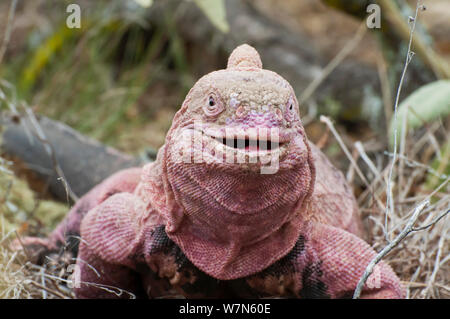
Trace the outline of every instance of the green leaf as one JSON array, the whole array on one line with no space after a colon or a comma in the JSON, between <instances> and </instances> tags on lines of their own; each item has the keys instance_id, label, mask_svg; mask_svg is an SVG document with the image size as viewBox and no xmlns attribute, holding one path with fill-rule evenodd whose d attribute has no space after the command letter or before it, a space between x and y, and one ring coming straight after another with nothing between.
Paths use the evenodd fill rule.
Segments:
<instances>
[{"instance_id":1,"label":"green leaf","mask_svg":"<svg viewBox=\"0 0 450 319\"><path fill-rule=\"evenodd\" d=\"M229 32L229 25L226 19L226 13L225 4L224 0L193 0L197 5L204 13L215 27L216 27L221 31L225 33Z\"/></svg>"},{"instance_id":2,"label":"green leaf","mask_svg":"<svg viewBox=\"0 0 450 319\"><path fill-rule=\"evenodd\" d=\"M440 117L444 117L450 114L450 80L439 80L423 86L414 92L401 103L398 108L397 119L396 124L393 117L390 126L390 141L392 145L394 141L393 131L395 126L397 127L397 134L400 134L403 120L405 115L407 116L407 124L408 130L414 129L423 126L423 124L428 123ZM408 115L404 113L408 111Z\"/></svg>"}]
</instances>

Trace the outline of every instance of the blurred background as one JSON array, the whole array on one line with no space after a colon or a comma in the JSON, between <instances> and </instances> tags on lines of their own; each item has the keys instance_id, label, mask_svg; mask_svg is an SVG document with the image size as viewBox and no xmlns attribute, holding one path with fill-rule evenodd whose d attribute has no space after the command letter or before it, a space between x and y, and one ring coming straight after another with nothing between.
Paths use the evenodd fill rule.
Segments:
<instances>
[{"instance_id":1,"label":"blurred background","mask_svg":"<svg viewBox=\"0 0 450 319\"><path fill-rule=\"evenodd\" d=\"M395 181L392 192L398 204L398 219L392 218L392 224L407 215L412 205L442 186L433 196L434 208L427 212L436 214L449 205L448 177L450 173L449 115L450 109L450 0L422 1L427 10L420 10L415 26L412 58L407 70L399 99L398 121L394 123L394 104L408 49L408 43L417 1L389 0L377 1L381 8L381 29L369 29L366 24L368 5L374 1L356 0L226 0L107 0L18 0L0 0L0 113L10 121L20 121L20 114L29 112L64 123L82 134L136 158L151 159L162 144L174 116L192 85L204 74L226 67L228 54L239 44L248 43L259 51L264 67L280 74L292 83L300 102L300 110L309 138L319 145L337 167L342 170L354 189L367 227L370 231L369 242L377 247L383 243L383 230L368 217L383 219L382 203L386 201L386 178L393 148L393 128L398 127L399 162L396 167ZM10 151L3 150L0 165L0 207L3 236L16 229L22 234L45 235L60 221L71 205L65 198L48 192L48 185L34 174L37 170L25 164ZM448 222L415 251L404 251L403 262L394 258L394 266L403 273L402 280L409 281L412 297L440 298L449 297L448 247L441 251L439 258L444 261L432 279L441 286L427 286L434 270L442 235L446 237ZM66 22L71 13L66 12L67 5L77 3L81 9L81 28L68 28ZM357 166L353 166L329 126L319 120L321 115L329 116ZM362 143L365 154L354 145L358 141ZM5 121L0 129L0 134L9 128ZM74 149L73 153L83 157L83 150ZM411 278L420 263L421 267L415 278ZM404 264L404 260L412 260L413 266Z\"/></svg>"}]
</instances>

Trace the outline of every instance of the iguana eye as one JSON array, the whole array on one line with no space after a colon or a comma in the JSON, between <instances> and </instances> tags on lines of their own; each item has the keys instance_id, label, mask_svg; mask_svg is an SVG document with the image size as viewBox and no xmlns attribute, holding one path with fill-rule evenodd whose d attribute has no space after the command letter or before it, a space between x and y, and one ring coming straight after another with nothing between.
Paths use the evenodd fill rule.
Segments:
<instances>
[{"instance_id":1,"label":"iguana eye","mask_svg":"<svg viewBox=\"0 0 450 319\"><path fill-rule=\"evenodd\" d=\"M223 105L221 101L216 94L212 93L208 95L207 100L203 108L204 112L208 117L212 117L216 116L222 112L224 108L223 109Z\"/></svg>"},{"instance_id":2,"label":"iguana eye","mask_svg":"<svg viewBox=\"0 0 450 319\"><path fill-rule=\"evenodd\" d=\"M286 105L286 109L285 116L288 121L290 121L294 120L296 116L295 107L296 107L294 98L291 96L288 101Z\"/></svg>"}]
</instances>

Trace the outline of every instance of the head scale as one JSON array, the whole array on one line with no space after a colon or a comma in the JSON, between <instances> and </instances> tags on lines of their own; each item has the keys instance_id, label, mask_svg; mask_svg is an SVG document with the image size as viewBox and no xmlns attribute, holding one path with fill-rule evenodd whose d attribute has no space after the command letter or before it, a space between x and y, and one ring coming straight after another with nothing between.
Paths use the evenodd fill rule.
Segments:
<instances>
[{"instance_id":1,"label":"head scale","mask_svg":"<svg viewBox=\"0 0 450 319\"><path fill-rule=\"evenodd\" d=\"M228 60L227 69L262 69L262 64L261 59L258 52L252 47L247 44L243 44L234 49L230 56Z\"/></svg>"}]
</instances>

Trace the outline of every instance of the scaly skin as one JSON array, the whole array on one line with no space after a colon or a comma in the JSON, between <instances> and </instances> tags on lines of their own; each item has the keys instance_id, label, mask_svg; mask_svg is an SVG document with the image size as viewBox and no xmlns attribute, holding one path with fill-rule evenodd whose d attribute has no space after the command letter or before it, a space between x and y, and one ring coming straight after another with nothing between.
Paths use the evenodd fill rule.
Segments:
<instances>
[{"instance_id":1,"label":"scaly skin","mask_svg":"<svg viewBox=\"0 0 450 319\"><path fill-rule=\"evenodd\" d=\"M247 44L235 49L229 59L227 69L213 72L201 78L189 92L167 135L165 145L160 149L156 161L143 167L119 172L103 182L79 200L59 227L46 239L26 238L26 245L45 248L39 256L61 249L64 242L81 234L77 262L81 285L74 290L78 298L95 298L130 297L128 293L117 295L99 287L116 287L140 297L162 297L176 295L191 297L256 297L281 296L307 298L350 298L358 281L375 252L361 237L362 231L355 199L341 172L335 169L317 147L307 140L300 118L296 97L290 84L275 73L263 69L258 53ZM362 292L362 298L404 298L404 292L398 279L389 266L381 262L375 268ZM264 158L278 159L276 168L262 174L268 163ZM261 141L275 142L279 142L265 149ZM247 139L247 145L232 145ZM276 138L267 131L272 129L277 132ZM71 251L77 255L76 240ZM229 154L234 161L223 160ZM196 161L198 153L204 157ZM239 156L246 161L236 161Z\"/></svg>"}]
</instances>

